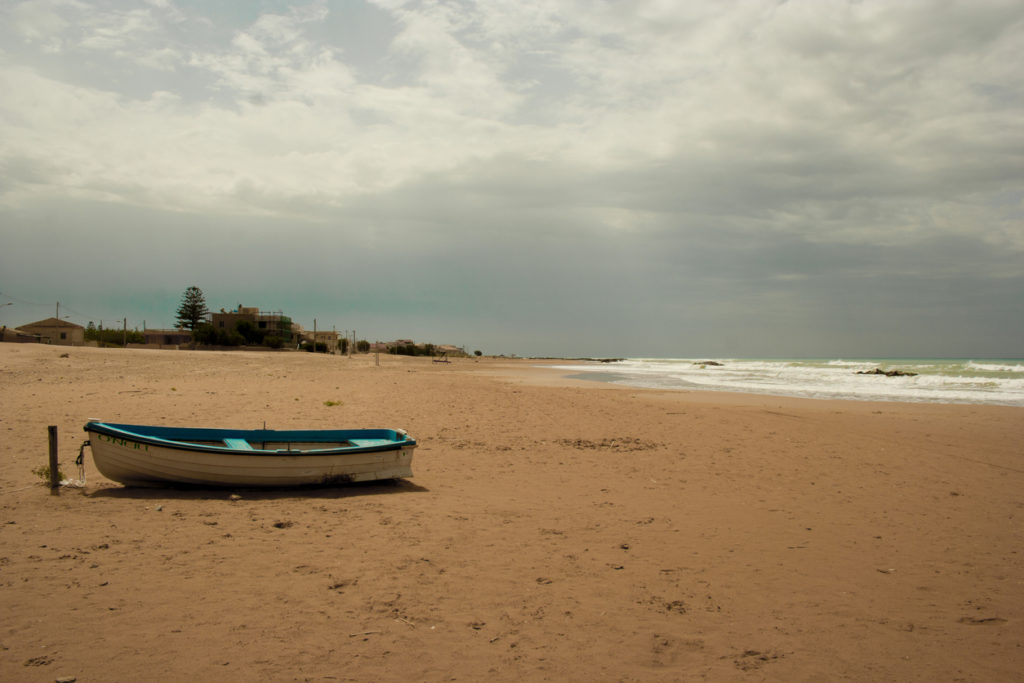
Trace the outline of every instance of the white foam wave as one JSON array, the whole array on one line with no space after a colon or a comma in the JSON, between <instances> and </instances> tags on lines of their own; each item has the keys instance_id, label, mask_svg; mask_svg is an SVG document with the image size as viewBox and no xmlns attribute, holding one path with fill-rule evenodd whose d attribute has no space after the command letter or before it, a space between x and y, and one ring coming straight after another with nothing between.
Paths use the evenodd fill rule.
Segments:
<instances>
[{"instance_id":1,"label":"white foam wave","mask_svg":"<svg viewBox=\"0 0 1024 683\"><path fill-rule=\"evenodd\" d=\"M618 363L563 365L560 369L582 374L599 372L602 380L649 388L720 390L820 398L835 398L921 402L1000 404L1024 406L1024 363L1006 362L985 363L959 361L761 360L726 359L710 362L706 359L629 359ZM878 368L899 369L916 375L886 377L873 374L857 374Z\"/></svg>"},{"instance_id":2,"label":"white foam wave","mask_svg":"<svg viewBox=\"0 0 1024 683\"><path fill-rule=\"evenodd\" d=\"M965 365L968 369L984 372L991 372L1024 373L1024 363L1006 364L995 362L968 361Z\"/></svg>"}]
</instances>

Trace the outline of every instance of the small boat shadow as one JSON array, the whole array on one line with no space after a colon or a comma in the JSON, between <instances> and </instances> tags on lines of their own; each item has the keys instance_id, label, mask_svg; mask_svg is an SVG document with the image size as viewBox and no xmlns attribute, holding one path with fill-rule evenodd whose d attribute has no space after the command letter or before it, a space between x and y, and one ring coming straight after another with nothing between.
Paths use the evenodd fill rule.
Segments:
<instances>
[{"instance_id":1,"label":"small boat shadow","mask_svg":"<svg viewBox=\"0 0 1024 683\"><path fill-rule=\"evenodd\" d=\"M426 488L403 479L393 479L335 485L288 487L261 487L257 488L193 486L180 484L156 487L106 486L83 494L90 498L135 499L147 500L159 499L205 500L212 499L231 499L233 495L245 500L268 500L292 498L323 499L339 499L360 496L430 492Z\"/></svg>"}]
</instances>

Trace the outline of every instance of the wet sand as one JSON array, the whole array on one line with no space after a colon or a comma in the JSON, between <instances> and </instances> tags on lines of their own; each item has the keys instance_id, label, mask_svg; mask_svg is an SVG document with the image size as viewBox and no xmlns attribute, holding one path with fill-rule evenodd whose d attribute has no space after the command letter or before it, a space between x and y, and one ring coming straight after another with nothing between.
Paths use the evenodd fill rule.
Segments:
<instances>
[{"instance_id":1,"label":"wet sand","mask_svg":"<svg viewBox=\"0 0 1024 683\"><path fill-rule=\"evenodd\" d=\"M801 400L737 394L648 391L567 379L530 361L458 359L449 364L392 356L343 358L294 353L119 350L0 344L0 606L0 680L260 680L855 681L1023 680L1024 642L1024 408ZM47 461L47 425L58 425L62 468L72 476L85 421L94 417L110 421L217 427L401 427L418 439L411 480L325 489L270 491L126 489L99 476L86 449L87 486L52 496L31 471Z\"/></svg>"}]
</instances>

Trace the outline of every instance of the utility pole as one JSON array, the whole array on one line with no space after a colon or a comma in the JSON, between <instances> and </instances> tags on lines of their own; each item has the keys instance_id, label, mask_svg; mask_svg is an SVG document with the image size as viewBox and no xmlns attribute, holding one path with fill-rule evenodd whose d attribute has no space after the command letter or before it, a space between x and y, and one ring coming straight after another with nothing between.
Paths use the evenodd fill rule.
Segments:
<instances>
[{"instance_id":1,"label":"utility pole","mask_svg":"<svg viewBox=\"0 0 1024 683\"><path fill-rule=\"evenodd\" d=\"M127 348L127 320L125 316L123 323L124 323L124 330L123 343L125 348Z\"/></svg>"}]
</instances>

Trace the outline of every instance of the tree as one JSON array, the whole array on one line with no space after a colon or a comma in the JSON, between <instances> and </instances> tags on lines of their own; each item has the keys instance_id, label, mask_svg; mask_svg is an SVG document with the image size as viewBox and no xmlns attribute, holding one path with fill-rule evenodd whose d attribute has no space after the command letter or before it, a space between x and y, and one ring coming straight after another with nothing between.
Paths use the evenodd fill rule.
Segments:
<instances>
[{"instance_id":1,"label":"tree","mask_svg":"<svg viewBox=\"0 0 1024 683\"><path fill-rule=\"evenodd\" d=\"M200 344L229 347L240 346L246 343L245 337L236 330L219 329L208 323L205 322L198 325L193 331L193 339Z\"/></svg>"},{"instance_id":2,"label":"tree","mask_svg":"<svg viewBox=\"0 0 1024 683\"><path fill-rule=\"evenodd\" d=\"M253 322L246 320L241 320L236 325L236 330L244 339L246 344L258 345L263 344L266 334L265 330L260 330Z\"/></svg>"},{"instance_id":3,"label":"tree","mask_svg":"<svg viewBox=\"0 0 1024 683\"><path fill-rule=\"evenodd\" d=\"M198 326L202 324L209 313L202 291L198 287L192 286L185 291L181 303L177 311L177 321L180 327L191 330L195 330Z\"/></svg>"}]
</instances>

